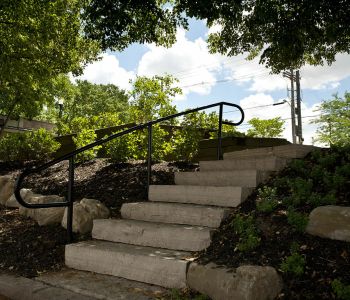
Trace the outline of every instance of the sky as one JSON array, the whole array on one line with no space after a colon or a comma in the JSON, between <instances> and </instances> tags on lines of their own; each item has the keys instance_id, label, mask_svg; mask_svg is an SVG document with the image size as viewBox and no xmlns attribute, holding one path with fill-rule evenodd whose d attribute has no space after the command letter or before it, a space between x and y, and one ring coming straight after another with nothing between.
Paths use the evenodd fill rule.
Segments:
<instances>
[{"instance_id":1,"label":"sky","mask_svg":"<svg viewBox=\"0 0 350 300\"><path fill-rule=\"evenodd\" d=\"M209 53L206 40L209 32L215 31L215 27L208 29L203 21L191 20L189 31L179 29L177 35L177 42L170 48L158 47L152 44L133 44L122 52L107 52L102 55L102 59L86 67L83 75L78 79L84 79L93 83L104 84L112 83L124 89L129 90L131 86L129 82L137 76L149 76L171 74L180 81L176 84L183 89L183 94L176 97L173 102L179 111L223 101L239 104L245 111L245 122L236 129L245 133L250 127L247 123L251 118L257 117L261 119L280 117L286 122L283 137L291 141L291 134L290 107L287 101L284 105L275 106L271 104L280 102L284 99L289 99L287 88L290 88L290 80L280 75L271 75L269 70L258 63L258 59L251 61L246 61L246 55L231 57ZM332 95L337 93L341 97L350 87L350 54L338 54L334 63L330 66L306 66L300 69L301 83L303 134L305 140L304 144L313 144L316 134L317 126L310 123L320 113L316 110L322 101L332 99ZM224 107L224 117L236 122L239 117L237 113L232 112L232 108Z\"/></svg>"}]
</instances>

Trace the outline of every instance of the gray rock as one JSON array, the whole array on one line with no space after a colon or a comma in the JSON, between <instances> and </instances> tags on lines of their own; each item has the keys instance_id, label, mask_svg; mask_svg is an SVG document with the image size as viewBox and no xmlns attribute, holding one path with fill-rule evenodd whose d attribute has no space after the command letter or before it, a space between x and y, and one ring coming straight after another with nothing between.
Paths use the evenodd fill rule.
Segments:
<instances>
[{"instance_id":1,"label":"gray rock","mask_svg":"<svg viewBox=\"0 0 350 300\"><path fill-rule=\"evenodd\" d=\"M196 263L191 263L187 275L187 282L188 286L210 297L214 300L229 300L233 299L238 300L261 300L274 299L280 292L282 288L282 282L280 277L274 268L265 266L242 266L232 270L221 267L213 263L205 265L200 265Z\"/></svg>"},{"instance_id":2,"label":"gray rock","mask_svg":"<svg viewBox=\"0 0 350 300\"><path fill-rule=\"evenodd\" d=\"M19 210L19 214L30 217L37 221L40 226L49 224L60 223L62 219L64 212L64 207L42 208L33 209L27 208L20 206ZM34 195L28 198L27 202L34 204L38 204L58 202L63 202L65 198L55 195Z\"/></svg>"},{"instance_id":3,"label":"gray rock","mask_svg":"<svg viewBox=\"0 0 350 300\"><path fill-rule=\"evenodd\" d=\"M0 204L4 205L11 196L13 193L15 181L14 180L11 176L7 176L0 176Z\"/></svg>"},{"instance_id":4,"label":"gray rock","mask_svg":"<svg viewBox=\"0 0 350 300\"><path fill-rule=\"evenodd\" d=\"M309 220L306 230L309 234L331 239L338 240L346 241L350 242L350 207L332 206L321 206L316 208L310 213Z\"/></svg>"},{"instance_id":5,"label":"gray rock","mask_svg":"<svg viewBox=\"0 0 350 300\"><path fill-rule=\"evenodd\" d=\"M12 194L12 195L7 201L5 204L5 206L13 208L18 208L21 206L18 202L14 194ZM21 189L20 193L25 202L29 200L34 194L30 189Z\"/></svg>"},{"instance_id":6,"label":"gray rock","mask_svg":"<svg viewBox=\"0 0 350 300\"><path fill-rule=\"evenodd\" d=\"M90 199L84 198L78 203L74 203L73 208L73 218L72 222L73 228L73 232L87 233L92 231L93 223L93 219L104 219L109 217L110 213L107 207L99 201L94 199ZM67 228L67 215L68 209L66 208L64 214L61 225L65 228Z\"/></svg>"}]
</instances>

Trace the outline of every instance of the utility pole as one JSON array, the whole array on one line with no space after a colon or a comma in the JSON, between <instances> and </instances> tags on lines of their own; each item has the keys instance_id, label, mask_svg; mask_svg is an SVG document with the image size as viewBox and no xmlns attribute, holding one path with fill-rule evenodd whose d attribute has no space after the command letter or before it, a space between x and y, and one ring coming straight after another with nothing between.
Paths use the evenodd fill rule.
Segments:
<instances>
[{"instance_id":1,"label":"utility pole","mask_svg":"<svg viewBox=\"0 0 350 300\"><path fill-rule=\"evenodd\" d=\"M290 105L291 109L291 114L292 132L292 140L293 144L296 144L296 131L295 112L295 102L294 91L295 93L294 86L294 71L292 70L289 71L291 72L283 72L283 76L290 79L291 83L291 101Z\"/></svg>"},{"instance_id":2,"label":"utility pole","mask_svg":"<svg viewBox=\"0 0 350 300\"><path fill-rule=\"evenodd\" d=\"M299 144L303 144L304 138L303 140L302 131L302 126L301 107L301 100L300 81L300 73L298 69L296 72L296 81L297 105L296 109L297 119L297 130L296 134L298 138L298 142Z\"/></svg>"}]
</instances>

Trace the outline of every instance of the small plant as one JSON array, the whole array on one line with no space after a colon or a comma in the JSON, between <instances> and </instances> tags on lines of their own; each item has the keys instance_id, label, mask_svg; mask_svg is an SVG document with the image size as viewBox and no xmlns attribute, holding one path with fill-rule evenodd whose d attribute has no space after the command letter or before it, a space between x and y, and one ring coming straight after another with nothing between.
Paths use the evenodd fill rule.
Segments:
<instances>
[{"instance_id":1,"label":"small plant","mask_svg":"<svg viewBox=\"0 0 350 300\"><path fill-rule=\"evenodd\" d=\"M289 225L291 225L294 230L298 232L302 233L305 231L308 221L308 217L307 215L296 211L292 208L290 207L287 212L287 220Z\"/></svg>"},{"instance_id":2,"label":"small plant","mask_svg":"<svg viewBox=\"0 0 350 300\"><path fill-rule=\"evenodd\" d=\"M334 191L331 192L325 195L324 196L318 193L312 193L307 202L309 204L314 207L316 207L324 205L332 205L336 204L337 200L336 196Z\"/></svg>"},{"instance_id":3,"label":"small plant","mask_svg":"<svg viewBox=\"0 0 350 300\"><path fill-rule=\"evenodd\" d=\"M350 285L346 285L341 282L340 280L336 279L332 281L332 288L338 299L346 300L350 300Z\"/></svg>"},{"instance_id":4,"label":"small plant","mask_svg":"<svg viewBox=\"0 0 350 300\"><path fill-rule=\"evenodd\" d=\"M274 211L278 205L277 194L277 188L265 186L263 188L259 188L258 190L257 209L259 211L268 213Z\"/></svg>"},{"instance_id":5,"label":"small plant","mask_svg":"<svg viewBox=\"0 0 350 300\"><path fill-rule=\"evenodd\" d=\"M170 295L170 300L209 300L211 299L207 296L202 294L198 294L194 296L188 296L184 293L177 289L172 289Z\"/></svg>"},{"instance_id":6,"label":"small plant","mask_svg":"<svg viewBox=\"0 0 350 300\"><path fill-rule=\"evenodd\" d=\"M309 180L298 177L293 180L289 180L289 185L291 193L291 197L292 203L290 204L294 207L298 207L300 205L304 204L310 196L312 192L313 187L313 183L312 180L308 179Z\"/></svg>"},{"instance_id":7,"label":"small plant","mask_svg":"<svg viewBox=\"0 0 350 300\"><path fill-rule=\"evenodd\" d=\"M233 228L235 232L239 237L239 241L236 246L236 249L242 252L246 252L254 250L255 248L259 246L261 239L258 235L258 232L255 226L254 221L252 216L247 217L243 217L239 215L237 215L233 221Z\"/></svg>"},{"instance_id":8,"label":"small plant","mask_svg":"<svg viewBox=\"0 0 350 300\"><path fill-rule=\"evenodd\" d=\"M293 243L291 247L291 255L286 258L282 263L281 266L281 270L285 273L293 274L294 275L299 277L300 276L304 273L305 261L304 257L300 254L298 252L298 244L294 243Z\"/></svg>"}]
</instances>

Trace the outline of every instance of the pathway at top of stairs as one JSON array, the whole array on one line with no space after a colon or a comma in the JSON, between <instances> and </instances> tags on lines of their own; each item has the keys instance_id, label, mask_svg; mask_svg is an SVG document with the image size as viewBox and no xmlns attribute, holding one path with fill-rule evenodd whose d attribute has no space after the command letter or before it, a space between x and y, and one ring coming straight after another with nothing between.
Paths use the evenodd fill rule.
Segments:
<instances>
[{"instance_id":1,"label":"pathway at top of stairs","mask_svg":"<svg viewBox=\"0 0 350 300\"><path fill-rule=\"evenodd\" d=\"M116 276L170 288L186 288L186 276L189 265L194 259L190 251L198 251L206 248L210 245L212 233L229 213L231 208L239 206L249 195L256 186L266 180L272 173L283 169L291 159L304 157L312 150L313 146L292 145L254 149L225 153L223 161L200 161L200 171L175 173L175 185L150 185L149 202L124 203L121 210L122 219L113 219L95 220L92 234L93 240L67 245L65 255L66 265L71 268Z\"/></svg>"}]
</instances>

